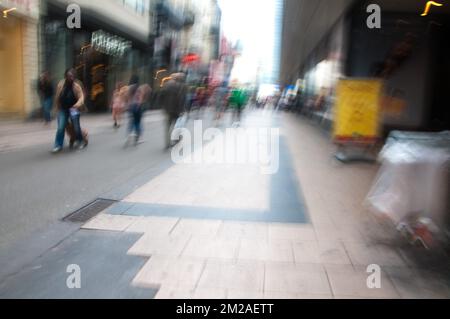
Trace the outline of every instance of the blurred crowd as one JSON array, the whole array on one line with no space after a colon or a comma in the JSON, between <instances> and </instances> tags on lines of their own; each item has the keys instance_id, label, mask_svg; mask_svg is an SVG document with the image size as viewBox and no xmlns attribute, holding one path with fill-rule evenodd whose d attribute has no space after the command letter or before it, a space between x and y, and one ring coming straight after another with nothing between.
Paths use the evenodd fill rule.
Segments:
<instances>
[{"instance_id":1,"label":"blurred crowd","mask_svg":"<svg viewBox=\"0 0 450 319\"><path fill-rule=\"evenodd\" d=\"M174 73L167 77L158 90L153 90L150 84L141 82L138 75L132 75L128 83L122 82L117 82L111 98L110 109L112 115L113 127L117 129L121 127L124 117L128 114L127 134L127 144L131 143L138 144L142 135L142 120L144 112L149 109L163 109L167 116L167 149L175 145L179 141L171 141L171 133L175 126L182 116L188 119L201 119L207 110L213 111L215 123L219 124L227 112L232 112L232 125L239 125L242 118L242 112L249 103L259 108L273 102L276 97L265 97L264 101L256 96L256 91L244 86L224 82L216 84L210 84L206 79L200 83L187 83L185 72ZM46 126L50 123L53 117L57 118L58 125L53 152L58 153L62 151L64 144L64 136L68 135L70 148L84 149L88 144L88 134L81 126L81 114L86 111L85 102L86 92L85 85L77 78L75 69L68 69L61 80L56 85L48 71L43 72L40 77L38 87L38 92L40 96L42 112Z\"/></svg>"}]
</instances>

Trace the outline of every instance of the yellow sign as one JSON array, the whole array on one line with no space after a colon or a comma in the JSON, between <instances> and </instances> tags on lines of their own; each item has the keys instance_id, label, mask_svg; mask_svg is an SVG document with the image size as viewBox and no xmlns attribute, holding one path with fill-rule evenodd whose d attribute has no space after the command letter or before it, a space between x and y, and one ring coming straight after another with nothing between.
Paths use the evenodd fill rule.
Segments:
<instances>
[{"instance_id":1,"label":"yellow sign","mask_svg":"<svg viewBox=\"0 0 450 319\"><path fill-rule=\"evenodd\" d=\"M345 142L372 143L377 140L379 133L380 107L383 85L381 81L369 79L345 79L338 82L337 89L337 99L335 109L334 134L334 138L336 142Z\"/></svg>"}]
</instances>

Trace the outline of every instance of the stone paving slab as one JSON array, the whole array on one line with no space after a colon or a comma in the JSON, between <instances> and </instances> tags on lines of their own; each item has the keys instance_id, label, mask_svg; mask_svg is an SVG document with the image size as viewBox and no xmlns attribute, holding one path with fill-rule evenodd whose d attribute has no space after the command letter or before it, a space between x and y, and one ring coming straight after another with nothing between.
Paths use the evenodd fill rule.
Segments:
<instances>
[{"instance_id":1,"label":"stone paving slab","mask_svg":"<svg viewBox=\"0 0 450 319\"><path fill-rule=\"evenodd\" d=\"M153 299L158 289L147 289L132 287L131 282L146 262L146 258L131 256L127 256L126 252L133 243L140 237L136 234L117 232L105 232L81 230L59 245L46 253L17 274L8 279L0 285L0 298L13 299L127 299ZM79 265L81 272L81 289L69 289L66 283L68 276L67 267L72 264Z\"/></svg>"},{"instance_id":2,"label":"stone paving slab","mask_svg":"<svg viewBox=\"0 0 450 319\"><path fill-rule=\"evenodd\" d=\"M182 180L187 184L179 189L186 189L193 171L188 168L168 170L162 175L128 196L127 200L113 206L84 225L81 234L86 237L91 231L113 246L120 246L120 256L125 260L140 260L139 265L131 268L126 278L134 291L151 292L158 299L240 298L301 299L450 298L448 278L436 269L424 269L424 264L418 264L385 234L386 228L365 210L363 202L378 167L363 165L342 166L331 161L333 150L328 139L317 132L315 128L290 116L284 116L282 157L285 161L278 177L271 177L269 192L259 193L268 195L257 208L251 200L241 206L237 200L228 206L225 197L218 201L219 205L209 207L210 200L191 190L190 195L173 201L164 194ZM381 268L381 289L371 289L367 286L368 264L378 264ZM237 184L235 179L220 179L220 171L217 179L208 179L208 188L217 190L222 181ZM126 245L117 245L113 237L127 238ZM261 190L258 185L252 184L254 191ZM267 192L267 183L261 186ZM252 117L254 126L259 122ZM112 238L109 231L115 232ZM137 202L127 201L134 198Z\"/></svg>"},{"instance_id":3,"label":"stone paving slab","mask_svg":"<svg viewBox=\"0 0 450 319\"><path fill-rule=\"evenodd\" d=\"M106 213L112 214L123 214L131 216L162 216L201 219L210 219L255 222L308 223L310 219L308 215L304 199L302 195L300 186L296 179L286 142L281 137L280 144L280 169L275 175L267 176L261 174L258 165L215 165L211 166L179 164L169 168L163 173L125 198L122 202L113 205Z\"/></svg>"},{"instance_id":4,"label":"stone paving slab","mask_svg":"<svg viewBox=\"0 0 450 319\"><path fill-rule=\"evenodd\" d=\"M435 278L435 273L425 273L418 270L385 233L386 229L371 217L362 204L376 170L376 166L358 165L351 167L341 166L330 161L333 151L327 139L307 125L294 123L292 118L287 118L287 127L290 131L284 134L284 158L288 163L275 184L272 176L269 209L240 209L236 201L231 208L194 206L195 194L191 198L190 204L182 205L164 204L150 202L159 200L157 195L146 196L146 191L174 183L179 180L189 180L189 167L184 167L171 177L170 173L146 190L142 189L137 192L140 202L124 202L116 209L124 215L135 217L134 228L144 232L144 236L129 250L129 254L154 257L133 281L134 285L145 287L160 287L156 298L198 298L206 295L210 298L222 298L341 299L402 298L428 296L450 297L446 283ZM289 217L283 220L283 214L288 210L280 198L288 204L301 201L308 209L308 220L301 221ZM367 266L375 263L382 267L382 289L368 289L367 284ZM161 216L170 217L172 229L167 234L168 225L162 233L152 231L159 225ZM282 183L299 186L289 191L282 187ZM129 223L124 218L124 232L130 231ZM171 265L179 265L182 276ZM289 197L283 196L280 192L288 193ZM274 184L280 186L273 192ZM294 136L303 136L301 141ZM209 186L214 187L211 180Z\"/></svg>"}]
</instances>

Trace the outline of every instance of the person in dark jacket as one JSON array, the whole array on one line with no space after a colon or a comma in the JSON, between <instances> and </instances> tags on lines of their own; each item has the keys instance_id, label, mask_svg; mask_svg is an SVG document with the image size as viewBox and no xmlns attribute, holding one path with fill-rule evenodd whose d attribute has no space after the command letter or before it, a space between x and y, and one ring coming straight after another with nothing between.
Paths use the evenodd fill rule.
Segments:
<instances>
[{"instance_id":1,"label":"person in dark jacket","mask_svg":"<svg viewBox=\"0 0 450 319\"><path fill-rule=\"evenodd\" d=\"M76 80L75 71L74 69L70 69L65 72L64 80L60 81L57 87L54 104L58 113L58 127L55 139L55 143L52 153L58 153L63 149L66 128L69 122L71 122L79 149L84 149L87 145L84 139L80 124L80 112L84 105L84 94L81 82Z\"/></svg>"},{"instance_id":2,"label":"person in dark jacket","mask_svg":"<svg viewBox=\"0 0 450 319\"><path fill-rule=\"evenodd\" d=\"M140 85L139 81L139 77L137 75L133 75L129 83L127 91L127 97L125 103L127 106L128 111L130 115L129 119L130 119L128 130L127 146L133 138L135 145L137 145L142 135L142 120L144 112L144 105L148 99L151 93L151 87L147 84Z\"/></svg>"},{"instance_id":3,"label":"person in dark jacket","mask_svg":"<svg viewBox=\"0 0 450 319\"><path fill-rule=\"evenodd\" d=\"M41 74L38 85L38 92L41 99L42 108L44 119L46 125L50 124L51 120L51 113L53 105L54 88L50 78L49 72L46 71Z\"/></svg>"},{"instance_id":4,"label":"person in dark jacket","mask_svg":"<svg viewBox=\"0 0 450 319\"><path fill-rule=\"evenodd\" d=\"M173 146L171 137L173 129L177 121L180 116L185 110L186 97L187 93L187 88L184 82L184 74L180 73L176 73L171 76L171 80L168 81L160 91L159 102L161 106L165 111L167 116L166 137L166 147L169 148Z\"/></svg>"}]
</instances>

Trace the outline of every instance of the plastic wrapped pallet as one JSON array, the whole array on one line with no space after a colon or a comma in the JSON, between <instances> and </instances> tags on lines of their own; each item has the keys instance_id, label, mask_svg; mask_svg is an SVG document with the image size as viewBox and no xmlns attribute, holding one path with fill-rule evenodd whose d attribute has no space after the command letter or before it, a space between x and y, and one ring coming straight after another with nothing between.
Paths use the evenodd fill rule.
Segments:
<instances>
[{"instance_id":1,"label":"plastic wrapped pallet","mask_svg":"<svg viewBox=\"0 0 450 319\"><path fill-rule=\"evenodd\" d=\"M407 223L412 219L416 220L420 218L429 220L439 229L447 229L450 215L449 208L449 189L450 179L449 169L450 157L450 132L434 133L421 133L393 132L389 138L379 157L382 166L373 186L367 198L367 202L375 213L386 216L396 224Z\"/></svg>"}]
</instances>

